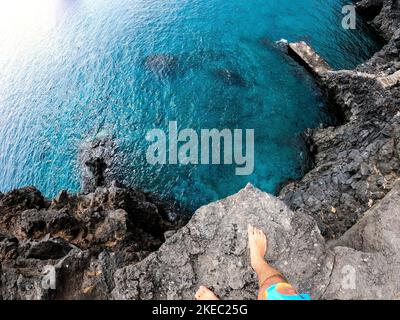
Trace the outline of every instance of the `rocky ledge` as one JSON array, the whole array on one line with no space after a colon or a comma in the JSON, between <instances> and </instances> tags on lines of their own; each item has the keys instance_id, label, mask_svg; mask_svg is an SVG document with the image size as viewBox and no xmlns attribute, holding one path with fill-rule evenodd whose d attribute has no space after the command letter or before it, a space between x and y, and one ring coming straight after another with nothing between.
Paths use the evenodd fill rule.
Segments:
<instances>
[{"instance_id":1,"label":"rocky ledge","mask_svg":"<svg viewBox=\"0 0 400 320\"><path fill-rule=\"evenodd\" d=\"M380 52L376 53L371 59L354 70L327 71L320 75L319 82L342 118L342 125L334 127L314 129L309 132L311 149L314 159L314 167L302 180L288 184L280 193L280 197L293 210L311 215L317 222L325 238L334 239L339 237L362 217L364 213L381 199L392 189L400 174L400 88L399 83L384 87L381 80L391 76L400 70L400 4L398 0L372 0L359 2L357 7L372 20L371 24L386 38L390 39Z\"/></svg>"},{"instance_id":2,"label":"rocky ledge","mask_svg":"<svg viewBox=\"0 0 400 320\"><path fill-rule=\"evenodd\" d=\"M54 200L46 200L33 186L0 195L0 299L191 299L199 284L210 286L222 299L252 299L256 297L256 281L250 268L245 229L250 222L267 232L269 243L268 260L279 268L296 287L318 299L400 299L400 185L399 178L400 135L399 84L383 86L379 79L394 75L400 68L400 10L398 0L364 0L357 5L358 10L370 18L374 27L388 40L388 44L370 60L355 70L327 71L318 79L343 118L343 125L310 131L310 143L314 158L314 167L302 180L288 184L277 198L248 186L237 194L197 210L188 223L184 215L148 194L112 183L112 170L108 167L113 143L105 141L95 143L80 158L84 167L83 187L85 194L70 194L64 191ZM54 268L56 281L54 290L42 285L43 273L50 265Z\"/></svg>"},{"instance_id":3,"label":"rocky ledge","mask_svg":"<svg viewBox=\"0 0 400 320\"><path fill-rule=\"evenodd\" d=\"M237 194L199 209L189 223L165 242L157 252L153 253L140 262L120 269L115 273L112 297L116 299L192 299L198 285L208 285L223 299L255 299L257 294L257 282L249 265L246 230L248 223L259 226L268 234L269 248L267 259L282 271L293 284L303 292L311 293L315 299L392 299L399 298L400 288L400 231L400 183L394 188L380 203L369 210L362 219L334 243L326 243L319 230L314 219L308 215L291 211L282 201L258 190L249 185Z\"/></svg>"},{"instance_id":4,"label":"rocky ledge","mask_svg":"<svg viewBox=\"0 0 400 320\"><path fill-rule=\"evenodd\" d=\"M54 200L45 199L36 188L30 187L14 190L6 194L0 194L0 299L108 299L114 287L113 277L115 270L124 266L137 263L159 248L167 237L187 223L188 215L174 204L138 190L125 187L112 180L111 156L115 148L109 138L101 138L85 144L81 151L79 158L82 168L82 187L84 193L72 194L62 190ZM51 266L55 274L55 290L41 284L45 273Z\"/></svg>"},{"instance_id":5,"label":"rocky ledge","mask_svg":"<svg viewBox=\"0 0 400 320\"><path fill-rule=\"evenodd\" d=\"M148 201L145 195L134 190L113 186L109 188L97 188L96 192L85 195L70 195L64 192L49 204L35 188L20 189L2 196L0 200L1 217L0 226L0 294L2 299L192 299L197 287L202 284L210 287L223 299L255 299L257 290L255 276L249 265L246 230L248 223L261 227L268 235L269 245L268 260L282 271L296 287L318 299L399 298L400 282L398 275L400 271L400 184L397 184L385 198L366 212L363 218L335 242L326 242L313 218L309 215L292 211L280 200L249 185L237 194L199 209L185 226L169 222L162 216L163 209ZM54 289L42 287L43 273L49 266L54 266L56 281Z\"/></svg>"},{"instance_id":6,"label":"rocky ledge","mask_svg":"<svg viewBox=\"0 0 400 320\"><path fill-rule=\"evenodd\" d=\"M170 210L163 203L155 201L148 195L133 189L120 187L115 184L107 188L97 188L94 193L82 194L70 194L63 190L53 201L45 200L38 190L32 187L15 190L0 197L0 298L7 299L104 299L108 298L113 287L113 275L114 269L140 261L152 252L158 249L168 235L172 233L184 224L184 217L173 222L169 221ZM45 290L42 285L42 273L49 266L54 266L57 275L56 290Z\"/></svg>"}]
</instances>

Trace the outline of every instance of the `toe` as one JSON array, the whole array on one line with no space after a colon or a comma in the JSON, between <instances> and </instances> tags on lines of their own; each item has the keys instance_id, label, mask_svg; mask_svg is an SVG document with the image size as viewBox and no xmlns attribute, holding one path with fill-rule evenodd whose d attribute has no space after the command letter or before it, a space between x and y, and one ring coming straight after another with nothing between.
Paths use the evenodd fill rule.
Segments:
<instances>
[{"instance_id":1,"label":"toe","mask_svg":"<svg viewBox=\"0 0 400 320\"><path fill-rule=\"evenodd\" d=\"M249 223L247 227L248 236L250 237L252 233L252 227Z\"/></svg>"},{"instance_id":2,"label":"toe","mask_svg":"<svg viewBox=\"0 0 400 320\"><path fill-rule=\"evenodd\" d=\"M195 295L196 299L199 299L204 293L204 289L206 289L202 286L200 286Z\"/></svg>"},{"instance_id":3,"label":"toe","mask_svg":"<svg viewBox=\"0 0 400 320\"><path fill-rule=\"evenodd\" d=\"M218 298L211 290L206 287L202 286L200 286L200 287L195 295L196 300L218 300Z\"/></svg>"},{"instance_id":4,"label":"toe","mask_svg":"<svg viewBox=\"0 0 400 320\"><path fill-rule=\"evenodd\" d=\"M249 237L253 237L255 234L255 228L251 225L249 225L248 228Z\"/></svg>"}]
</instances>

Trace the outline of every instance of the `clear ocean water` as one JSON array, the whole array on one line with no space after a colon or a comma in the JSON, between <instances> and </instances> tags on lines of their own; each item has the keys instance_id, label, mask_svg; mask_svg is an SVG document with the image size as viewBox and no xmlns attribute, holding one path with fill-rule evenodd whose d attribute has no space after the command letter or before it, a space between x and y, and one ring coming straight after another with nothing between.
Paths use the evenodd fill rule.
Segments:
<instances>
[{"instance_id":1,"label":"clear ocean water","mask_svg":"<svg viewBox=\"0 0 400 320\"><path fill-rule=\"evenodd\" d=\"M299 179L304 173L307 157L301 135L304 130L329 122L324 100L310 75L284 54L274 42L283 38L290 41L307 40L335 68L351 68L370 57L380 45L360 18L356 30L343 30L341 8L350 1L343 0L135 0L3 0L0 4L0 190L4 192L16 187L35 185L49 198L62 189L77 191L81 188L77 154L81 144L100 135L111 135L116 142L118 159L115 168L122 182L178 200L191 209L234 193L250 182L268 192L274 193L280 185L289 179ZM155 166L147 164L145 154L149 144L144 138L149 128L167 128L169 121L178 121L179 128L255 129L255 170L251 176L235 176L235 165ZM173 55L178 63L172 73L159 78L145 66L145 58L157 54ZM220 69L231 70L240 81L229 83L217 75Z\"/></svg>"}]
</instances>

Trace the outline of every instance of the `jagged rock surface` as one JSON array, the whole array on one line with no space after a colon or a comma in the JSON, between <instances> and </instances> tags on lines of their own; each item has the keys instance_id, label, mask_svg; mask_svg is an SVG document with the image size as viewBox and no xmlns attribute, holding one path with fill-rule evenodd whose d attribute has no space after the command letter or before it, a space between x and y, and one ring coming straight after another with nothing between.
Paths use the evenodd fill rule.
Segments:
<instances>
[{"instance_id":1,"label":"jagged rock surface","mask_svg":"<svg viewBox=\"0 0 400 320\"><path fill-rule=\"evenodd\" d=\"M268 234L269 244L269 260L283 271L288 278L298 287L317 296L322 286L322 280L315 276L320 272L324 256L324 241L314 221L308 215L296 214L288 209L283 202L249 185L237 194L228 198L201 208L197 211L188 224L167 240L160 249L139 263L118 270L115 275L115 288L112 296L117 299L192 299L199 285L208 285L223 299L255 299L257 294L257 282L254 272L250 269L247 242L247 227L248 223L258 226ZM316 281L320 281L320 285L313 285Z\"/></svg>"},{"instance_id":2,"label":"jagged rock surface","mask_svg":"<svg viewBox=\"0 0 400 320\"><path fill-rule=\"evenodd\" d=\"M314 167L302 180L288 184L280 193L280 197L295 211L310 214L316 219L325 238L337 238L358 221L365 211L389 192L400 173L400 86L384 88L377 82L376 77L392 74L400 69L400 28L393 35L387 45L370 60L355 70L347 71L328 72L322 79L322 84L344 117L344 124L339 126L313 130L311 138L312 151L314 155ZM392 11L392 1L383 1L382 15L388 26L399 25L400 20L396 20L400 10L397 6ZM386 32L391 33L391 28L382 28ZM362 73L366 73L373 77L365 77Z\"/></svg>"},{"instance_id":3,"label":"jagged rock surface","mask_svg":"<svg viewBox=\"0 0 400 320\"><path fill-rule=\"evenodd\" d=\"M5 195L0 202L0 211L3 218L0 224L0 298L5 299L192 299L198 285L208 285L223 299L255 299L257 291L257 283L254 272L250 269L246 230L248 223L258 226L266 232L269 242L268 261L282 271L299 291L311 293L314 299L387 299L398 298L400 283L398 276L400 269L400 181L386 197L368 211L361 220L336 241L327 245L312 217L306 214L293 212L280 200L249 185L237 194L199 209L187 225L176 231L169 231L164 239L162 231L174 228L160 216L161 222L158 233L151 235L140 221L143 213L147 225L148 212L138 213L138 206L117 209L112 193L133 191L115 187L97 189L96 193L80 197L102 199L102 204L92 200L93 208L100 213L97 220L93 218L85 220L82 211L76 211L80 206L64 208L63 214L74 216L81 228L78 232L66 232L50 228L51 217L57 217L57 210L61 205L56 199L51 203L46 202L34 188L22 189ZM54 266L57 281L56 290L47 289L42 286L42 273L49 265ZM25 227L19 226L27 217L33 217ZM18 200L11 201L11 194L18 195ZM71 225L66 223L64 229L68 231ZM125 207L120 202L117 207Z\"/></svg>"},{"instance_id":4,"label":"jagged rock surface","mask_svg":"<svg viewBox=\"0 0 400 320\"><path fill-rule=\"evenodd\" d=\"M32 187L15 190L2 196L0 202L0 298L8 299L107 299L113 287L113 273L116 268L139 261L158 248L165 240L164 233L179 228L184 221L184 217L173 222L169 220L170 208L154 200L148 195L133 189L120 187L115 184L107 188L100 187L90 194L70 194L63 190L55 200L49 201L43 198L39 191ZM44 290L41 284L42 274L45 266L54 266L57 276L57 290Z\"/></svg>"},{"instance_id":5,"label":"jagged rock surface","mask_svg":"<svg viewBox=\"0 0 400 320\"><path fill-rule=\"evenodd\" d=\"M109 137L103 137L101 138L95 138L82 144L78 158L78 163L80 164L81 172L81 190L85 193L94 192L98 186L99 187L110 185L115 178L115 174L112 170L116 164L116 146L114 141Z\"/></svg>"},{"instance_id":6,"label":"jagged rock surface","mask_svg":"<svg viewBox=\"0 0 400 320\"><path fill-rule=\"evenodd\" d=\"M396 185L392 191L382 200L365 214L363 218L337 241L334 248L329 253L333 261L329 284L322 297L329 299L400 299L400 205L400 185Z\"/></svg>"},{"instance_id":7,"label":"jagged rock surface","mask_svg":"<svg viewBox=\"0 0 400 320\"><path fill-rule=\"evenodd\" d=\"M400 24L400 2L397 0L363 0L358 2L356 7L361 14L365 14L367 18L371 19L371 24L382 36L388 40L391 38L398 29Z\"/></svg>"},{"instance_id":8,"label":"jagged rock surface","mask_svg":"<svg viewBox=\"0 0 400 320\"><path fill-rule=\"evenodd\" d=\"M209 286L223 299L256 299L257 282L249 265L246 228L248 223L258 226L268 234L269 245L267 260L284 273L292 284L301 291L310 293L314 299L399 299L400 283L398 276L400 268L400 181L383 200L367 212L364 217L338 240L327 245L314 221L310 216L292 211L280 200L249 186L242 190L238 194L199 209L188 224L165 242L158 251L154 252L141 262L119 269L115 274L115 287L112 293L113 299L191 299L199 284Z\"/></svg>"}]
</instances>

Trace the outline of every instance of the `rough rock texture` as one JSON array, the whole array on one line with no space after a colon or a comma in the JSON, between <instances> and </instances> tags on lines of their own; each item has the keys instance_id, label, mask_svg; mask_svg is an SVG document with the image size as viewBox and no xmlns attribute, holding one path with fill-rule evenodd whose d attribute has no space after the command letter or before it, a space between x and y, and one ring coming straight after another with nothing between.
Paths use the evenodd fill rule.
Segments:
<instances>
[{"instance_id":1,"label":"rough rock texture","mask_svg":"<svg viewBox=\"0 0 400 320\"><path fill-rule=\"evenodd\" d=\"M367 212L361 220L336 241L326 244L313 218L308 215L293 212L280 200L249 185L235 195L199 209L187 225L175 232L168 232L166 241L158 250L150 254L164 239L148 234L146 243L145 231L141 231L139 244L132 238L124 246L122 238L134 230L122 222L124 209L117 209L110 216L119 222L113 232L100 221L97 226L87 227L93 234L102 235L85 249L82 240L75 243L75 238L47 233L44 237L40 233L33 233L38 240L26 240L18 227L12 229L2 220L0 234L0 298L7 299L191 299L198 285L204 284L209 286L224 299L255 299L257 290L255 276L249 265L246 229L248 223L261 227L268 235L269 247L267 258L273 265L280 269L299 290L310 293L317 299L388 299L399 298L400 282L398 275L400 270L400 180L385 198ZM36 210L50 211L54 203L46 209L41 208L42 198L37 198L39 205L28 201L39 195L36 190L32 188L14 194L26 194L11 206L0 203L1 214L15 216L17 222L21 212ZM54 266L57 281L55 290L43 288L42 283L43 272L49 266ZM128 230L114 238L118 230ZM100 193L104 195L110 189L103 189ZM141 221L137 217L129 222ZM111 237L113 247L107 243ZM26 209L38 205L38 209ZM10 200L10 193L4 196ZM42 230L47 223L40 225ZM11 235L10 230L19 237Z\"/></svg>"},{"instance_id":2,"label":"rough rock texture","mask_svg":"<svg viewBox=\"0 0 400 320\"><path fill-rule=\"evenodd\" d=\"M188 224L167 240L160 249L141 262L118 270L115 276L115 287L112 297L119 299L190 299L200 284L211 286L223 299L255 299L257 292L257 281L249 265L247 242L247 224L250 223L260 227L268 234L270 250L269 259L284 272L287 277L299 288L318 295L318 287L312 284L319 278L314 276L320 270L324 255L324 241L314 221L308 215L296 214L288 209L285 204L274 197L260 191L249 185L237 194L199 209Z\"/></svg>"},{"instance_id":3,"label":"rough rock texture","mask_svg":"<svg viewBox=\"0 0 400 320\"><path fill-rule=\"evenodd\" d=\"M400 10L395 1L382 1L383 8L380 15L382 22L380 30L388 35L393 34L388 44L370 60L355 70L330 72L326 73L322 79L322 85L344 117L344 124L340 126L313 130L310 140L314 157L314 168L300 181L288 184L280 193L280 197L295 211L310 214L316 219L324 236L328 238L337 238L353 225L375 202L382 198L390 191L400 172L400 86L383 88L375 78L392 74L400 69L400 32L398 15ZM398 31L393 32L393 26L397 26Z\"/></svg>"},{"instance_id":4,"label":"rough rock texture","mask_svg":"<svg viewBox=\"0 0 400 320\"><path fill-rule=\"evenodd\" d=\"M337 299L400 299L400 205L400 187L398 183L393 190L377 205L370 209L360 221L343 235L335 244L334 250L328 253L333 260L330 282L322 298Z\"/></svg>"},{"instance_id":5,"label":"rough rock texture","mask_svg":"<svg viewBox=\"0 0 400 320\"><path fill-rule=\"evenodd\" d=\"M115 166L116 152L116 147L114 141L108 137L96 138L83 144L80 149L78 160L81 168L81 188L82 192L87 193L95 191L96 188L101 186L108 185L115 179L115 175L113 171L114 164Z\"/></svg>"},{"instance_id":6,"label":"rough rock texture","mask_svg":"<svg viewBox=\"0 0 400 320\"><path fill-rule=\"evenodd\" d=\"M311 294L314 299L393 299L400 298L400 209L400 180L392 190L380 203L369 210L364 217L338 240L327 245L313 219L308 215L293 212L280 200L256 189L249 185L237 194L199 209L188 224L167 240L158 251L154 252L141 262L119 269L115 274L115 287L112 293L113 299L192 299L194 293L199 285L208 285L223 299L256 299L257 282L249 265L246 228L248 223L258 226L266 232L269 242L268 261L284 273L292 284L300 290Z\"/></svg>"},{"instance_id":7,"label":"rough rock texture","mask_svg":"<svg viewBox=\"0 0 400 320\"><path fill-rule=\"evenodd\" d=\"M305 41L301 41L296 43L289 43L287 47L288 53L291 56L297 61L302 64L303 64L306 69L315 74L317 77L324 73L328 72L332 70L325 60L322 59L320 55L315 52Z\"/></svg>"},{"instance_id":8,"label":"rough rock texture","mask_svg":"<svg viewBox=\"0 0 400 320\"><path fill-rule=\"evenodd\" d=\"M362 0L357 3L356 7L359 13L363 14L371 20L371 25L374 26L381 35L388 40L392 37L399 27L400 19L400 2L397 0Z\"/></svg>"},{"instance_id":9,"label":"rough rock texture","mask_svg":"<svg viewBox=\"0 0 400 320\"><path fill-rule=\"evenodd\" d=\"M116 268L139 261L158 248L165 240L164 233L179 228L185 219L170 222L171 209L155 200L150 196L134 189L126 188L114 184L107 188L98 187L93 193L83 194L70 194L63 190L52 202L43 198L39 191L32 187L12 191L0 197L0 299L107 299L113 287L113 273ZM41 284L42 274L45 267L54 265L57 276L57 290L44 290Z\"/></svg>"}]
</instances>

